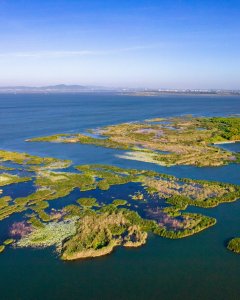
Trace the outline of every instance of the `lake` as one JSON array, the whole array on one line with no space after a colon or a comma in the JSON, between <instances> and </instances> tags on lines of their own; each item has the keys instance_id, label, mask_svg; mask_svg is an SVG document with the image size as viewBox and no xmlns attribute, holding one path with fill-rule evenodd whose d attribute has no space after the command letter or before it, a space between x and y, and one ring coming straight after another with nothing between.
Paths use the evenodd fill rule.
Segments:
<instances>
[{"instance_id":1,"label":"lake","mask_svg":"<svg viewBox=\"0 0 240 300\"><path fill-rule=\"evenodd\" d=\"M0 299L132 299L239 299L240 257L227 250L225 246L227 241L234 236L240 236L240 201L223 205L211 209L192 208L188 211L199 212L217 218L217 225L194 236L178 240L170 240L151 235L146 245L136 249L117 248L111 255L99 258L70 262L61 262L51 249L40 250L30 249L9 249L0 255ZM181 177L212 180L240 184L240 165L232 164L218 168L210 167L199 168L187 166L163 167L146 163L121 159L116 156L121 150L106 149L89 145L71 144L27 143L23 140L33 137L61 133L70 133L83 132L88 129L124 122L189 114L196 116L216 116L234 114L240 114L240 97L194 96L171 96L151 97L125 96L105 94L71 94L37 95L0 95L0 126L1 150L22 151L35 155L70 159L76 164L88 164L92 163L111 164L121 167L145 169L149 169ZM233 151L240 151L240 144L224 145ZM26 188L24 184L20 190L8 191L18 195L24 194ZM9 225L0 225L0 239Z\"/></svg>"}]
</instances>

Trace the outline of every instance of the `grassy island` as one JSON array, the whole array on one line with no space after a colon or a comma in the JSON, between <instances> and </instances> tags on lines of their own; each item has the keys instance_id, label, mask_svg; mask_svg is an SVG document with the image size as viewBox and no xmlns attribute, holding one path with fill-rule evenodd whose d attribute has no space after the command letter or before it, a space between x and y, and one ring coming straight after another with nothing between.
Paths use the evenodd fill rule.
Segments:
<instances>
[{"instance_id":1,"label":"grassy island","mask_svg":"<svg viewBox=\"0 0 240 300\"><path fill-rule=\"evenodd\" d=\"M123 210L110 207L110 209L106 207L102 210L95 212L88 213L79 220L77 224L77 233L63 244L63 252L61 258L65 260L72 260L81 258L94 257L105 255L111 253L116 246L121 245L128 247L137 247L146 243L147 235L146 228L148 225L148 221L145 221L136 213L131 212L127 210Z\"/></svg>"},{"instance_id":2,"label":"grassy island","mask_svg":"<svg viewBox=\"0 0 240 300\"><path fill-rule=\"evenodd\" d=\"M8 173L4 173L0 174L0 186L11 185L9 184L18 183L25 182L31 180L31 178L27 177L21 177L16 175L6 174Z\"/></svg>"},{"instance_id":3,"label":"grassy island","mask_svg":"<svg viewBox=\"0 0 240 300\"><path fill-rule=\"evenodd\" d=\"M233 162L240 162L239 154L232 153L215 146L215 144L236 142L240 140L240 117L227 117L197 118L189 116L184 117L166 118L158 118L141 122L133 122L110 126L105 127L97 131L99 138L81 134L59 134L50 136L33 138L26 140L32 142L76 143L86 144L90 144L103 147L125 150L128 152L120 155L123 158L130 159L170 166L175 165L214 166L219 166Z\"/></svg>"},{"instance_id":4,"label":"grassy island","mask_svg":"<svg viewBox=\"0 0 240 300\"><path fill-rule=\"evenodd\" d=\"M240 238L235 238L231 240L230 240L227 246L227 248L231 251L236 252L234 253L240 254Z\"/></svg>"},{"instance_id":5,"label":"grassy island","mask_svg":"<svg viewBox=\"0 0 240 300\"><path fill-rule=\"evenodd\" d=\"M33 171L40 169L58 169L67 168L71 163L71 161L67 160L62 160L54 158L46 157L42 157L30 155L26 153L13 152L2 150L0 150L0 165L2 161L3 162L9 162L17 164L24 166L28 166L30 170L35 170ZM0 166L3 167L1 168L6 170L6 166ZM7 170L9 169L8 167Z\"/></svg>"}]
</instances>

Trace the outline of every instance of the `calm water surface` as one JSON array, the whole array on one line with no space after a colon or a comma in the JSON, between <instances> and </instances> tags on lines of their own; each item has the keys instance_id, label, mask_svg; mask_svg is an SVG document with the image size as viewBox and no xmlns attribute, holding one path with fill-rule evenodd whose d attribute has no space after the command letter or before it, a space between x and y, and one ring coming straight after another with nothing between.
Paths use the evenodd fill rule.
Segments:
<instances>
[{"instance_id":1,"label":"calm water surface","mask_svg":"<svg viewBox=\"0 0 240 300\"><path fill-rule=\"evenodd\" d=\"M136 249L119 248L111 255L97 259L66 263L58 260L52 249L41 250L23 249L9 249L0 256L0 299L139 299L240 299L240 257L226 250L225 245L229 238L240 235L240 201L230 204L224 204L214 209L205 209L191 208L191 211L200 212L217 218L218 222L216 226L192 237L174 241L152 236L144 247ZM121 159L114 156L121 151L86 145L70 144L27 143L23 141L31 137L65 132L67 133L82 132L88 129L127 121L142 120L148 118L173 116L187 114L212 116L240 113L240 97L193 97L189 96L135 97L108 95L0 95L0 148L15 151L25 151L32 154L70 159L76 164L99 163L113 164L122 167L151 169L182 177L215 180L240 184L240 165L230 165L217 168L173 167L167 168L145 163ZM17 190L7 189L13 195L25 195L26 185L22 184ZM0 225L0 238L10 225L6 222ZM240 145L235 143L231 151L240 151Z\"/></svg>"}]
</instances>

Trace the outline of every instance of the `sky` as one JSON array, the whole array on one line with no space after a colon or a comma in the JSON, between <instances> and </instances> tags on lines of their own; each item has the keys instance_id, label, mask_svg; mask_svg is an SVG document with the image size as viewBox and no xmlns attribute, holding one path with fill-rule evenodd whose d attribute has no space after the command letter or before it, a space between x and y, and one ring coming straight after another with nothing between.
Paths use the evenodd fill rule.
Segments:
<instances>
[{"instance_id":1,"label":"sky","mask_svg":"<svg viewBox=\"0 0 240 300\"><path fill-rule=\"evenodd\" d=\"M240 89L240 1L226 0L153 0L149 1L145 0L54 0L0 0L0 86L26 85L31 86L36 86L58 84L76 84L118 87L164 88L219 89Z\"/></svg>"}]
</instances>

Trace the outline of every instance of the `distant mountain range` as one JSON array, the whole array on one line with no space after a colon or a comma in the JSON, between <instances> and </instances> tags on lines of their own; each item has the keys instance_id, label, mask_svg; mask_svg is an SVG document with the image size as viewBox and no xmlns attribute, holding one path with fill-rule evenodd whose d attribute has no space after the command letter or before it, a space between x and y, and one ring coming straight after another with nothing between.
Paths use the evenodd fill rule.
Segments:
<instances>
[{"instance_id":1,"label":"distant mountain range","mask_svg":"<svg viewBox=\"0 0 240 300\"><path fill-rule=\"evenodd\" d=\"M130 95L137 96L157 96L163 94L175 94L210 95L240 95L240 90L235 90L199 89L159 89L123 88L106 87L98 86L71 85L59 84L60 85L44 86L40 87L18 86L14 86L0 87L0 93L28 94L55 93L113 93Z\"/></svg>"}]
</instances>

